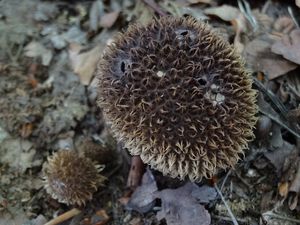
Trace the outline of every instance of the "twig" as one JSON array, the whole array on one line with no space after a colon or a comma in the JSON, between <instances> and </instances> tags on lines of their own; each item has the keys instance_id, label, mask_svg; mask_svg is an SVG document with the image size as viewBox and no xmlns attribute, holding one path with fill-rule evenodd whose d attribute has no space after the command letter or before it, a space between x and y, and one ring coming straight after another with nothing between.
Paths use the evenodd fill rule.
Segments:
<instances>
[{"instance_id":1,"label":"twig","mask_svg":"<svg viewBox=\"0 0 300 225\"><path fill-rule=\"evenodd\" d=\"M254 82L253 84L263 93L264 97L265 96L271 101L273 106L278 110L279 110L280 114L284 117L286 116L286 114L288 111L284 105L272 92L265 88L265 87L260 81L255 78L254 79L253 78Z\"/></svg>"},{"instance_id":2,"label":"twig","mask_svg":"<svg viewBox=\"0 0 300 225\"><path fill-rule=\"evenodd\" d=\"M255 78L254 79L254 84L262 93L265 96L271 101L270 104L263 99L263 97L258 100L263 101L261 105L260 103L259 111L270 118L271 119L276 123L278 124L287 130L298 138L300 138L300 131L294 127L291 127L289 123L286 120L286 124L282 119L287 120L287 115L288 111L281 101L271 92L265 88L263 84ZM279 111L279 115L273 108L273 107L277 109Z\"/></svg>"},{"instance_id":3,"label":"twig","mask_svg":"<svg viewBox=\"0 0 300 225\"><path fill-rule=\"evenodd\" d=\"M212 215L212 218L219 219L226 221L231 221L233 220L229 217L216 215ZM249 223L249 221L245 219L237 218L237 222L238 221L242 223Z\"/></svg>"},{"instance_id":4,"label":"twig","mask_svg":"<svg viewBox=\"0 0 300 225\"><path fill-rule=\"evenodd\" d=\"M238 225L237 219L235 217L230 208L225 200L225 199L222 194L222 193L219 189L217 185L215 184L214 186L225 206L234 225Z\"/></svg>"},{"instance_id":5,"label":"twig","mask_svg":"<svg viewBox=\"0 0 300 225\"><path fill-rule=\"evenodd\" d=\"M81 213L81 210L77 209L78 208L74 208L64 213L53 219L45 224L46 225L56 225L61 223Z\"/></svg>"},{"instance_id":6,"label":"twig","mask_svg":"<svg viewBox=\"0 0 300 225\"><path fill-rule=\"evenodd\" d=\"M232 170L230 169L227 173L222 183L220 190L223 191L224 186L228 178L231 173Z\"/></svg>"},{"instance_id":7,"label":"twig","mask_svg":"<svg viewBox=\"0 0 300 225\"><path fill-rule=\"evenodd\" d=\"M151 8L158 14L161 16L166 16L168 15L165 11L161 9L159 5L153 0L143 0L145 4L149 6Z\"/></svg>"},{"instance_id":8,"label":"twig","mask_svg":"<svg viewBox=\"0 0 300 225\"><path fill-rule=\"evenodd\" d=\"M265 216L267 216L278 219L292 222L299 224L300 224L300 220L287 217L276 214L271 211L268 211L262 214L263 218Z\"/></svg>"},{"instance_id":9,"label":"twig","mask_svg":"<svg viewBox=\"0 0 300 225\"><path fill-rule=\"evenodd\" d=\"M291 133L298 138L300 138L300 134L297 133L297 132L290 128L285 124L278 118L277 118L269 113L263 110L264 109L259 109L260 112L267 116L276 123L281 126L287 130Z\"/></svg>"}]
</instances>

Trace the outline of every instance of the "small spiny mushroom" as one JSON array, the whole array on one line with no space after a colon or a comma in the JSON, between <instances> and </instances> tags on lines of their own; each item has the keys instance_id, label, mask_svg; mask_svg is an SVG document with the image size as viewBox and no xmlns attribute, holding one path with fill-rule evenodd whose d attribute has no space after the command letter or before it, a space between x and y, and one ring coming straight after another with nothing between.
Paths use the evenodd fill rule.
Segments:
<instances>
[{"instance_id":1,"label":"small spiny mushroom","mask_svg":"<svg viewBox=\"0 0 300 225\"><path fill-rule=\"evenodd\" d=\"M61 150L48 157L48 161L43 168L44 172L45 186L47 192L55 199L62 203L69 205L84 205L87 201L92 199L93 193L97 191L98 187L102 184L105 178L99 174L99 167L92 162L89 158L78 156L75 151Z\"/></svg>"}]
</instances>

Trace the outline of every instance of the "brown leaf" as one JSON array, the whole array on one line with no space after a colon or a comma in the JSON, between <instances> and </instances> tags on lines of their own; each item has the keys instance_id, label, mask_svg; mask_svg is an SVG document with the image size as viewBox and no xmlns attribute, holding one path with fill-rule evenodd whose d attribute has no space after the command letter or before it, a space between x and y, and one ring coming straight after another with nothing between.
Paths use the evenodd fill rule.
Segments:
<instances>
[{"instance_id":1,"label":"brown leaf","mask_svg":"<svg viewBox=\"0 0 300 225\"><path fill-rule=\"evenodd\" d=\"M239 9L235 7L228 5L223 5L219 7L213 7L205 9L204 12L207 15L211 15L216 16L220 18L225 21L231 21L236 18L237 18L240 13Z\"/></svg>"},{"instance_id":2,"label":"brown leaf","mask_svg":"<svg viewBox=\"0 0 300 225\"><path fill-rule=\"evenodd\" d=\"M99 209L101 210L98 210L94 216L94 217L91 218L92 224L95 225L104 225L108 223L106 222L108 222L110 218L107 213L104 209Z\"/></svg>"},{"instance_id":3,"label":"brown leaf","mask_svg":"<svg viewBox=\"0 0 300 225\"><path fill-rule=\"evenodd\" d=\"M73 43L71 43L69 49L69 56L70 62L74 72L79 76L80 80L83 85L89 85L90 82L97 64L102 53L102 46L98 45L92 49L88 51L82 51L83 47L80 45Z\"/></svg>"},{"instance_id":4,"label":"brown leaf","mask_svg":"<svg viewBox=\"0 0 300 225\"><path fill-rule=\"evenodd\" d=\"M133 219L129 221L129 225L140 225L144 224L141 218L139 217L134 217Z\"/></svg>"},{"instance_id":5,"label":"brown leaf","mask_svg":"<svg viewBox=\"0 0 300 225\"><path fill-rule=\"evenodd\" d=\"M284 183L279 183L278 189L280 196L285 197L283 198L287 197L288 192L289 188L289 183L287 182L282 182Z\"/></svg>"},{"instance_id":6,"label":"brown leaf","mask_svg":"<svg viewBox=\"0 0 300 225\"><path fill-rule=\"evenodd\" d=\"M276 169L277 173L280 173L282 170L283 169L286 157L288 157L292 152L294 148L295 147L287 142L284 142L283 146L273 151L269 151L265 153L264 152L265 157L269 160Z\"/></svg>"},{"instance_id":7,"label":"brown leaf","mask_svg":"<svg viewBox=\"0 0 300 225\"><path fill-rule=\"evenodd\" d=\"M105 28L109 28L113 26L113 25L116 21L119 15L120 11L116 11L108 13L107 13L102 16L100 20L100 26Z\"/></svg>"},{"instance_id":8,"label":"brown leaf","mask_svg":"<svg viewBox=\"0 0 300 225\"><path fill-rule=\"evenodd\" d=\"M208 225L211 223L211 219L210 215L206 209L198 202L196 198L192 196L193 191L197 190L199 187L195 184L191 183L187 183L187 184L179 188L175 189L166 189L156 193L156 197L160 198L162 202L162 209L157 214L158 221L165 218L168 225L196 224L199 224L199 221L201 221L201 225ZM206 192L202 192L202 196L203 198ZM202 199L198 194L197 197L198 199Z\"/></svg>"},{"instance_id":9,"label":"brown leaf","mask_svg":"<svg viewBox=\"0 0 300 225\"><path fill-rule=\"evenodd\" d=\"M270 48L272 44L272 40L271 40L266 37L260 38L255 39L247 44L245 48L243 53L247 63L251 66L254 71L259 71L265 73L268 77L269 81L276 78L287 73L288 72L297 68L297 65L284 59L284 58L275 54L270 51Z\"/></svg>"},{"instance_id":10,"label":"brown leaf","mask_svg":"<svg viewBox=\"0 0 300 225\"><path fill-rule=\"evenodd\" d=\"M295 29L288 35L283 36L283 38L279 41L275 42L272 46L271 50L275 53L281 55L285 58L295 63L300 64L300 29Z\"/></svg>"},{"instance_id":11,"label":"brown leaf","mask_svg":"<svg viewBox=\"0 0 300 225\"><path fill-rule=\"evenodd\" d=\"M274 23L273 26L276 31L282 33L286 34L291 32L291 31L295 26L293 21L291 17L287 16L281 16L283 17L279 17Z\"/></svg>"}]
</instances>

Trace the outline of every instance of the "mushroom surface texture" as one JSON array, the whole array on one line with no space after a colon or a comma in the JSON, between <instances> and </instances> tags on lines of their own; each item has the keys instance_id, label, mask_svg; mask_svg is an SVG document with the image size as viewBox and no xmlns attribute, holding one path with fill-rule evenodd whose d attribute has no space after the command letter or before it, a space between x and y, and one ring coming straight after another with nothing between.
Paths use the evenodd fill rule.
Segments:
<instances>
[{"instance_id":1,"label":"mushroom surface texture","mask_svg":"<svg viewBox=\"0 0 300 225\"><path fill-rule=\"evenodd\" d=\"M257 119L256 91L252 89L252 82L249 72L245 69L243 61L230 44L217 35L207 24L191 18L164 17L153 20L146 26L135 24L129 26L126 32L118 35L112 44L108 46L97 68L98 90L98 103L118 140L122 141L131 154L140 156L143 161L166 175L183 179L187 177L192 181L200 181L202 177L211 178L220 169L230 168L235 165L254 136L252 131Z\"/></svg>"},{"instance_id":2,"label":"mushroom surface texture","mask_svg":"<svg viewBox=\"0 0 300 225\"><path fill-rule=\"evenodd\" d=\"M99 170L95 164L88 158L78 156L74 151L62 150L55 153L47 159L48 161L44 168L45 187L47 192L55 199L62 203L69 205L85 205L86 201L91 200L92 198L92 194L97 191L97 187L101 185L105 178L99 174Z\"/></svg>"}]
</instances>

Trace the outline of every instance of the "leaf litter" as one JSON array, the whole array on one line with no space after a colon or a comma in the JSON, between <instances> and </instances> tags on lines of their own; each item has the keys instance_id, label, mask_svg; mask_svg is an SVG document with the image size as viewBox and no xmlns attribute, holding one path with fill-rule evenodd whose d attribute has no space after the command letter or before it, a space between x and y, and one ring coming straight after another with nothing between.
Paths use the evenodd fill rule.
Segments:
<instances>
[{"instance_id":1,"label":"leaf litter","mask_svg":"<svg viewBox=\"0 0 300 225\"><path fill-rule=\"evenodd\" d=\"M82 153L88 140L94 144L88 146L107 146L113 152L119 152L106 157L104 173L108 175L106 186L97 192L92 200L86 207L84 213L64 222L64 224L156 224L231 224L232 220L226 207L230 208L239 224L299 224L300 205L298 201L300 189L299 176L300 172L299 155L299 115L300 93L299 66L299 29L297 29L299 1L292 2L288 5L283 1L249 1L225 2L206 0L110 1L74 1L75 4L67 1L18 0L3 0L0 4L0 105L0 224L43 224L71 209L50 198L43 189L41 169L48 156L59 149L74 149ZM94 72L97 63L106 45L111 43L115 34L125 29L132 22L146 23L153 17L165 14L180 16L192 16L199 20L204 20L225 38L230 41L243 56L247 66L253 71L254 85L260 94L258 103L260 110L259 115L266 123L257 129L256 136L244 158L237 166L234 171L217 173L215 181L223 193L226 205L217 197L215 189L205 180L198 184L169 179L150 169L145 172L142 182L132 193L126 191L126 180L129 168L129 156L118 148L107 133L108 129L96 104L96 96ZM123 197L127 199L125 206L117 200Z\"/></svg>"}]
</instances>

